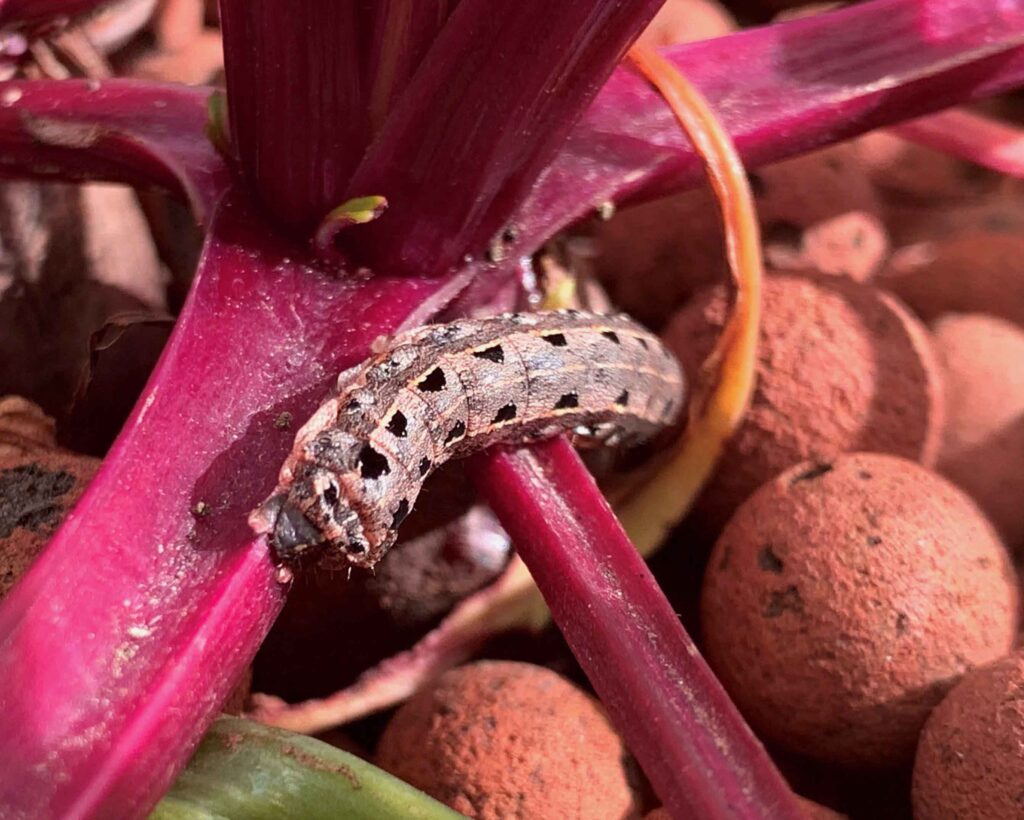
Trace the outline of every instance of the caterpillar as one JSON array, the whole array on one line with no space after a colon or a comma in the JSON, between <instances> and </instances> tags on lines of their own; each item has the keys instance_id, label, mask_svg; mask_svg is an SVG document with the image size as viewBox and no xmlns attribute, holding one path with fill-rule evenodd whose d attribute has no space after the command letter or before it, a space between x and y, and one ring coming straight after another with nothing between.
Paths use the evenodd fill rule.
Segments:
<instances>
[{"instance_id":1,"label":"caterpillar","mask_svg":"<svg viewBox=\"0 0 1024 820\"><path fill-rule=\"evenodd\" d=\"M462 457L495 444L536 441L569 431L581 444L639 442L676 420L682 405L683 380L679 364L658 338L624 315L610 316L566 310L504 315L423 326L392 338L364 363L340 374L336 391L297 432L293 450L282 467L275 492L249 518L255 531L267 535L278 560L287 565L313 553L333 564L372 567L394 542L400 525L410 512L427 477L448 459Z\"/></svg>"}]
</instances>

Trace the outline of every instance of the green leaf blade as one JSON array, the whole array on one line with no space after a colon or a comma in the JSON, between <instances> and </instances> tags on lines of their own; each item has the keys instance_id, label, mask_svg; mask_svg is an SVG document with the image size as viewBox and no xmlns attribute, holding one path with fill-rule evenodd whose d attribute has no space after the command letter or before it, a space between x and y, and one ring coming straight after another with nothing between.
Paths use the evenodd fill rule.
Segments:
<instances>
[{"instance_id":1,"label":"green leaf blade","mask_svg":"<svg viewBox=\"0 0 1024 820\"><path fill-rule=\"evenodd\" d=\"M215 722L173 788L150 815L150 820L310 820L384 820L388 818L409 818L413 820L451 820L462 817L439 802L363 760L318 740L238 718L222 717Z\"/></svg>"}]
</instances>

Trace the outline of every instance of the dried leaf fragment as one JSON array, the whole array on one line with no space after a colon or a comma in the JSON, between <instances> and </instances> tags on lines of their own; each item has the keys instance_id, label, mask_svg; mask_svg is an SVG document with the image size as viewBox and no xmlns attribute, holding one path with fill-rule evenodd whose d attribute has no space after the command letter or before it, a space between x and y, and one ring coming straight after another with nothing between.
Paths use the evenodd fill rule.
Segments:
<instances>
[{"instance_id":1,"label":"dried leaf fragment","mask_svg":"<svg viewBox=\"0 0 1024 820\"><path fill-rule=\"evenodd\" d=\"M704 99L667 60L649 48L634 46L629 56L664 95L702 159L720 205L725 228L728 262L737 289L732 313L691 394L689 423L674 454L641 486L626 492L616 508L621 521L642 555L654 551L672 526L683 518L712 472L726 443L743 418L754 390L757 343L760 321L763 270L759 229L748 179L733 144Z\"/></svg>"}]
</instances>

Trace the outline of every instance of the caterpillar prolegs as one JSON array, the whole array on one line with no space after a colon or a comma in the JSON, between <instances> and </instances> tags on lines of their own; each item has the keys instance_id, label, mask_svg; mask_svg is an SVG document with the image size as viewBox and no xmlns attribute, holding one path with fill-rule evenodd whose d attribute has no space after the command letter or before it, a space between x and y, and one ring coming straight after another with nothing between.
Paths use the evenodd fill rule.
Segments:
<instances>
[{"instance_id":1,"label":"caterpillar prolegs","mask_svg":"<svg viewBox=\"0 0 1024 820\"><path fill-rule=\"evenodd\" d=\"M494 444L535 441L569 431L584 443L640 441L677 419L682 404L683 382L680 366L658 338L624 315L606 316L567 310L505 315L424 326L392 338L381 352L340 376L337 390L298 432L292 452L283 465L275 492L249 519L256 531L267 534L279 560L292 563L315 549L334 563L373 566L395 541L398 527L411 511L426 477L447 460L468 455Z\"/></svg>"}]
</instances>

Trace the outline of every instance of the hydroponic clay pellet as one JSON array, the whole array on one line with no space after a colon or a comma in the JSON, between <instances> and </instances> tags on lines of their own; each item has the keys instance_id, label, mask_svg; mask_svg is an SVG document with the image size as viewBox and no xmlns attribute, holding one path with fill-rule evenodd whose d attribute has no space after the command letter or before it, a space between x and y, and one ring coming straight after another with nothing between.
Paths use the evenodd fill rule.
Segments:
<instances>
[{"instance_id":1,"label":"hydroponic clay pellet","mask_svg":"<svg viewBox=\"0 0 1024 820\"><path fill-rule=\"evenodd\" d=\"M716 534L736 507L761 484L801 460L832 458L840 453L860 449L886 452L929 463L934 461L940 440L942 412L940 373L925 327L895 300L873 288L834 275L778 273L765 279L756 390L746 417L725 450L716 474L697 503L696 514L709 531ZM722 286L704 291L676 315L664 333L665 342L677 353L692 384L721 331L729 311L727 289Z\"/></svg>"},{"instance_id":2,"label":"hydroponic clay pellet","mask_svg":"<svg viewBox=\"0 0 1024 820\"><path fill-rule=\"evenodd\" d=\"M766 263L777 269L806 269L844 276L860 282L868 280L878 268L888 252L888 241L885 228L877 217L866 212L853 211L825 220L809 227L797 236L788 236L786 230L774 239L770 236L765 237L764 252Z\"/></svg>"},{"instance_id":3,"label":"hydroponic clay pellet","mask_svg":"<svg viewBox=\"0 0 1024 820\"><path fill-rule=\"evenodd\" d=\"M946 313L985 313L1024 325L1024 244L1024 236L1018 230L972 229L945 238L911 245L894 254L878 278L879 285L893 292L908 304L920 317L929 322Z\"/></svg>"},{"instance_id":4,"label":"hydroponic clay pellet","mask_svg":"<svg viewBox=\"0 0 1024 820\"><path fill-rule=\"evenodd\" d=\"M492 820L514 817L627 817L637 810L629 783L625 751L602 710L593 699L550 670L521 662L478 662L449 672L400 708L385 730L376 753L379 765L466 815Z\"/></svg>"},{"instance_id":5,"label":"hydroponic clay pellet","mask_svg":"<svg viewBox=\"0 0 1024 820\"><path fill-rule=\"evenodd\" d=\"M715 0L667 0L658 13L640 36L637 41L655 48L702 40L724 35L729 33L737 28L736 20L726 8Z\"/></svg>"},{"instance_id":6,"label":"hydroponic clay pellet","mask_svg":"<svg viewBox=\"0 0 1024 820\"><path fill-rule=\"evenodd\" d=\"M859 156L851 144L842 144L764 167L752 172L751 182L760 221L767 231L774 225L784 224L796 229L802 229L852 211L876 214L880 212L881 204L870 181L866 176Z\"/></svg>"},{"instance_id":7,"label":"hydroponic clay pellet","mask_svg":"<svg viewBox=\"0 0 1024 820\"><path fill-rule=\"evenodd\" d=\"M933 208L940 206L973 201L990 192L999 184L1000 176L964 160L913 143L886 131L877 131L862 136L852 142L866 175L875 185L884 201L900 204L912 203Z\"/></svg>"},{"instance_id":8,"label":"hydroponic clay pellet","mask_svg":"<svg viewBox=\"0 0 1024 820\"><path fill-rule=\"evenodd\" d=\"M619 211L607 222L595 227L595 244L598 254L594 261L596 273L614 303L651 327L661 327L672 313L699 289L724 280L727 274L721 223L716 201L708 189L701 188L639 204Z\"/></svg>"},{"instance_id":9,"label":"hydroponic clay pellet","mask_svg":"<svg viewBox=\"0 0 1024 820\"><path fill-rule=\"evenodd\" d=\"M1022 817L1024 797L1024 656L1019 652L992 665L969 672L933 712L922 732L914 766L913 781L913 804L915 820L987 820Z\"/></svg>"},{"instance_id":10,"label":"hydroponic clay pellet","mask_svg":"<svg viewBox=\"0 0 1024 820\"><path fill-rule=\"evenodd\" d=\"M1020 327L995 317L979 314L951 315L939 319L932 327L936 348L943 365L946 385L946 422L938 469L971 495L991 519L1011 550L1024 546L1024 515L1021 504L1024 493L1024 332Z\"/></svg>"},{"instance_id":11,"label":"hydroponic clay pellet","mask_svg":"<svg viewBox=\"0 0 1024 820\"><path fill-rule=\"evenodd\" d=\"M707 187L627 207L594 229L598 255L595 261L596 273L606 286L616 305L650 326L661 328L672 313L700 288L728 279L719 204ZM851 147L842 145L758 169L750 179L765 240L780 236L796 241L804 230L850 212L872 215L881 209L870 183L860 171L857 156Z\"/></svg>"},{"instance_id":12,"label":"hydroponic clay pellet","mask_svg":"<svg viewBox=\"0 0 1024 820\"><path fill-rule=\"evenodd\" d=\"M807 820L841 820L846 816L827 807L813 801L798 796L798 801L804 810Z\"/></svg>"},{"instance_id":13,"label":"hydroponic clay pellet","mask_svg":"<svg viewBox=\"0 0 1024 820\"><path fill-rule=\"evenodd\" d=\"M1017 632L1017 584L1006 551L989 523L966 495L941 477L912 462L880 454L852 454L827 462L803 462L766 484L739 508L713 549L702 590L702 613L707 659L742 711L761 735L799 753L855 767L888 767L909 761L924 719L958 677L971 667L993 661L1011 648Z\"/></svg>"}]
</instances>

